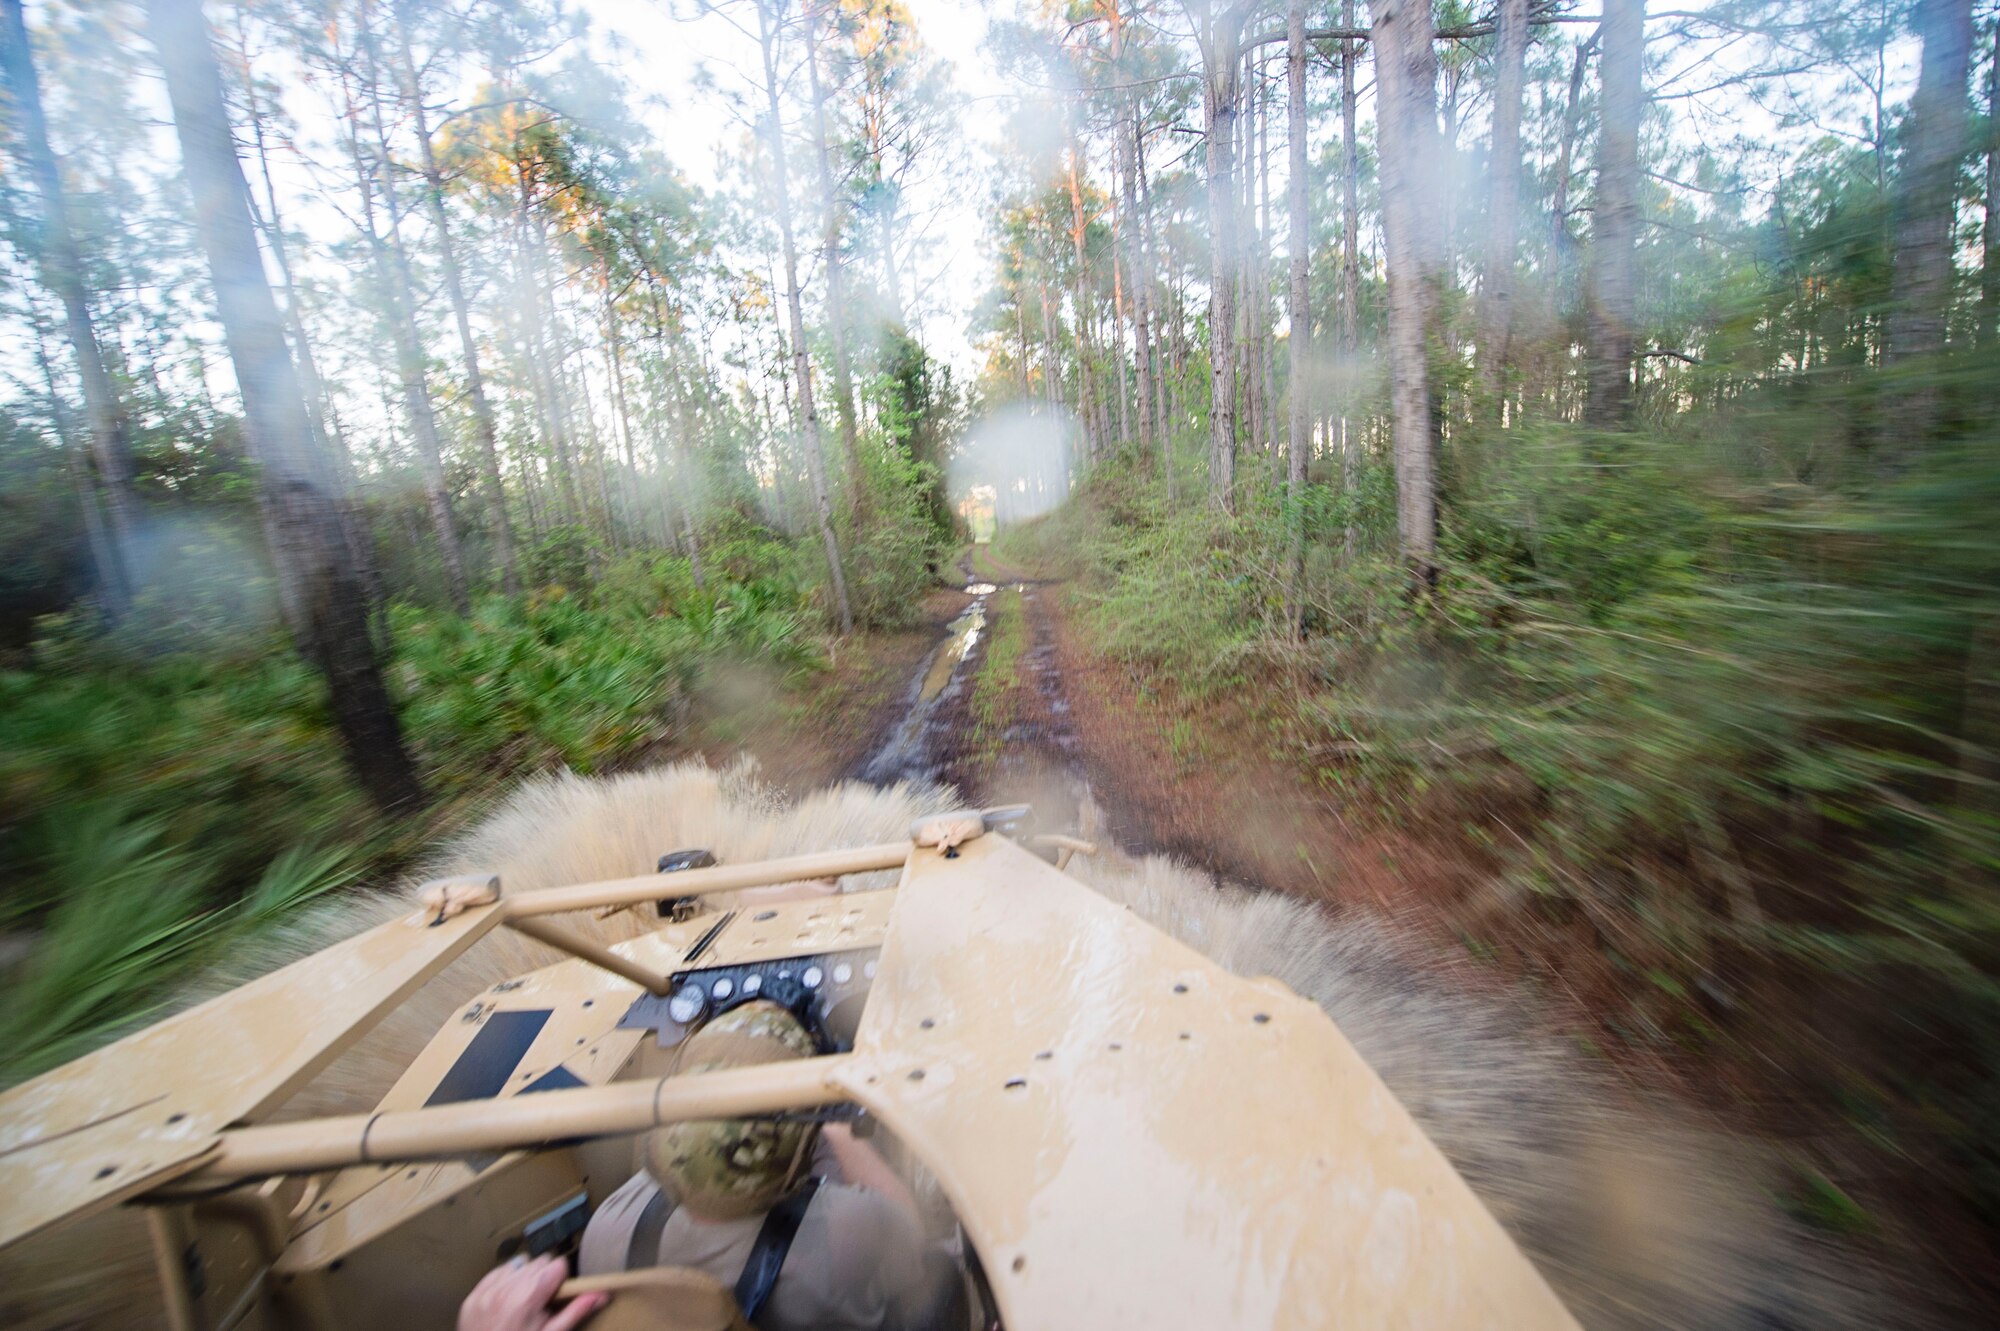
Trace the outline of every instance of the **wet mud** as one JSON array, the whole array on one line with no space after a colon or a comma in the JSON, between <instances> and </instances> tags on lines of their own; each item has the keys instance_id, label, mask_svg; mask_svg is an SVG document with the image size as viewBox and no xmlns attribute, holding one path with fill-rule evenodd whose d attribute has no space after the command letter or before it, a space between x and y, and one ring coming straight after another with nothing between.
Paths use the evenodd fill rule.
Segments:
<instances>
[{"instance_id":1,"label":"wet mud","mask_svg":"<svg viewBox=\"0 0 2000 1331\"><path fill-rule=\"evenodd\" d=\"M899 709L879 742L849 775L882 788L903 781L952 781L959 748L958 736L965 724L972 682L981 660L990 597L997 591L993 584L973 582L964 589L970 600L946 626L944 633L903 692Z\"/></svg>"},{"instance_id":2,"label":"wet mud","mask_svg":"<svg viewBox=\"0 0 2000 1331\"><path fill-rule=\"evenodd\" d=\"M900 709L876 746L849 775L879 787L903 781L938 781L952 786L976 804L1030 803L1036 827L1109 839L1123 850L1139 854L1153 848L1128 819L1105 816L1077 727L1053 633L1037 597L1053 590L1030 580L979 581L968 555L961 561L968 603L949 624L903 691ZM978 735L971 705L994 629L998 595L1005 589L1016 593L1025 642L1018 659L1006 725L996 740Z\"/></svg>"}]
</instances>

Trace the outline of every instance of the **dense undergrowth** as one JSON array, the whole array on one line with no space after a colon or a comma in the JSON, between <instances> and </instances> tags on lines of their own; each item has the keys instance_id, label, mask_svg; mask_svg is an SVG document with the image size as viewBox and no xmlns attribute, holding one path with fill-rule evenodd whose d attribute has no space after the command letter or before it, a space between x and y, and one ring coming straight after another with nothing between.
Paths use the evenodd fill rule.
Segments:
<instances>
[{"instance_id":1,"label":"dense undergrowth","mask_svg":"<svg viewBox=\"0 0 2000 1331\"><path fill-rule=\"evenodd\" d=\"M33 954L0 979L0 1033L8 1080L38 1072L146 1019L185 977L304 901L395 866L498 793L507 776L554 765L594 772L632 761L676 731L701 671L718 661L752 658L784 670L810 671L822 664L824 625L809 553L751 526L719 523L705 551L706 586L698 586L687 558L651 552L609 557L558 537L535 551L536 588L521 597L484 596L467 617L402 601L387 607L388 675L433 804L423 816L382 821L353 786L316 677L276 633L200 637L136 620L110 636L76 620L48 619L32 648L0 670L0 931L33 938ZM912 562L899 547L891 566Z\"/></svg>"},{"instance_id":2,"label":"dense undergrowth","mask_svg":"<svg viewBox=\"0 0 2000 1331\"><path fill-rule=\"evenodd\" d=\"M1558 971L1581 941L1615 982L1606 1030L1637 1047L1779 1068L1782 1114L1836 1112L1834 1156L1821 1164L1851 1180L1918 1169L1986 1221L2000 1220L2000 789L1993 778L2000 721L2000 550L1989 534L2000 472L1982 445L1940 446L1895 475L1852 488L1821 478L1750 420L1702 439L1521 429L1448 471L1442 561L1435 588L1418 591L1393 553L1393 490L1386 468L1368 468L1352 496L1312 491L1302 640L1285 618L1285 501L1268 489L1246 494L1234 519L1202 503L1169 505L1153 468L1126 458L1102 468L1072 502L1041 522L1002 534L1000 557L1076 578L1079 617L1092 643L1142 672L1187 716L1234 689L1269 700L1279 745L1312 777L1382 817L1424 822L1498 868L1476 915ZM1791 1121L1782 1128L1817 1137L1827 1124Z\"/></svg>"}]
</instances>

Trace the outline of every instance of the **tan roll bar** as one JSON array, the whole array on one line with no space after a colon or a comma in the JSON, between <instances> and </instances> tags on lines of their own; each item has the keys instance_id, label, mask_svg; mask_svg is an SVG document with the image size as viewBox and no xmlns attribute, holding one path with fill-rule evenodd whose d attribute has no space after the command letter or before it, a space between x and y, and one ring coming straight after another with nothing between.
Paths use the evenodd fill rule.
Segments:
<instances>
[{"instance_id":1,"label":"tan roll bar","mask_svg":"<svg viewBox=\"0 0 2000 1331\"><path fill-rule=\"evenodd\" d=\"M635 983L656 995L665 995L671 987L669 976L649 969L620 955L609 948L578 936L535 916L508 919L507 924L517 932Z\"/></svg>"},{"instance_id":2,"label":"tan roll bar","mask_svg":"<svg viewBox=\"0 0 2000 1331\"><path fill-rule=\"evenodd\" d=\"M848 1094L833 1084L853 1055L831 1055L746 1068L427 1107L242 1128L221 1133L217 1151L207 1163L167 1188L160 1195L208 1189L260 1177L314 1172L364 1164L391 1164L545 1145L557 1141L635 1133L665 1124L695 1119L742 1117L818 1108L847 1101Z\"/></svg>"},{"instance_id":3,"label":"tan roll bar","mask_svg":"<svg viewBox=\"0 0 2000 1331\"><path fill-rule=\"evenodd\" d=\"M502 898L501 906L508 921L574 911L638 904L668 898L690 897L826 877L903 868L913 848L907 839L898 842L777 859L688 870L668 875L653 874L545 890Z\"/></svg>"}]
</instances>

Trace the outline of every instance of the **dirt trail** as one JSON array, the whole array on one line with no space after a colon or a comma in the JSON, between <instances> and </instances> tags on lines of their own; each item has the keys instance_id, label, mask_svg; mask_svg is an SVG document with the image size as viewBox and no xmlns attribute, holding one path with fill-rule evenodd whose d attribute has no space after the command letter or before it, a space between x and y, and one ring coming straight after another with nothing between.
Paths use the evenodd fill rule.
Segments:
<instances>
[{"instance_id":1,"label":"dirt trail","mask_svg":"<svg viewBox=\"0 0 2000 1331\"><path fill-rule=\"evenodd\" d=\"M975 546L961 559L981 627L931 704L917 702L917 680L905 692L910 705L901 729L852 774L874 781L917 775L952 781L972 800L1035 802L1045 825L1076 824L1081 807L1092 804L1101 823L1090 830L1132 853L1167 852L1217 876L1322 900L1367 904L1380 913L1406 915L1416 900L1454 897L1475 883L1479 869L1389 831L1357 828L1344 821L1334 798L1301 779L1297 766L1276 756L1259 697L1226 698L1212 704L1227 720L1196 732L1144 691L1132 673L1085 648L1065 616L1060 583L1036 579L996 559L988 546ZM969 712L988 645L1005 629L1009 590L1017 593L1023 643L1013 665L1004 732L982 739ZM956 640L942 642L921 681L928 685Z\"/></svg>"}]
</instances>

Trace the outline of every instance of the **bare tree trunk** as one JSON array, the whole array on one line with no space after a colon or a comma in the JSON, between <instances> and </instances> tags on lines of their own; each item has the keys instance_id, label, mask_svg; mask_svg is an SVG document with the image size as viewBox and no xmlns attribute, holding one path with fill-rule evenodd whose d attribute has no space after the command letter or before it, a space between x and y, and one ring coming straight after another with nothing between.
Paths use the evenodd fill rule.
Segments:
<instances>
[{"instance_id":1,"label":"bare tree trunk","mask_svg":"<svg viewBox=\"0 0 2000 1331\"><path fill-rule=\"evenodd\" d=\"M1143 354L1151 370L1154 396L1153 419L1157 431L1170 502L1176 499L1177 481L1174 474L1174 428L1170 405L1168 352L1158 350L1162 341L1178 335L1178 319L1173 333L1167 332L1167 315L1153 299L1160 287L1155 283L1157 247L1153 227L1151 198L1145 163L1144 141L1136 115L1132 127L1132 153L1140 228L1139 240L1150 324Z\"/></svg>"},{"instance_id":2,"label":"bare tree trunk","mask_svg":"<svg viewBox=\"0 0 2000 1331\"><path fill-rule=\"evenodd\" d=\"M813 109L814 143L821 200L826 271L826 313L833 366L833 386L841 444L848 469L852 503L857 527L867 521L869 494L858 445L858 431L848 334L845 278L840 252L839 217L820 74L817 26L818 12L812 0L807 1L805 8L806 63Z\"/></svg>"},{"instance_id":3,"label":"bare tree trunk","mask_svg":"<svg viewBox=\"0 0 2000 1331\"><path fill-rule=\"evenodd\" d=\"M2000 330L2000 19L1996 19L1993 28L1993 44L1986 93L1987 140L1984 151L1984 171L1981 284L1978 345L1983 349L1991 346Z\"/></svg>"},{"instance_id":4,"label":"bare tree trunk","mask_svg":"<svg viewBox=\"0 0 2000 1331\"><path fill-rule=\"evenodd\" d=\"M1080 186L1080 147L1072 140L1066 182L1072 217L1069 233L1072 244L1074 265L1071 296L1075 312L1077 347L1079 414L1086 428L1086 456L1095 462L1102 451L1105 433L1101 423L1096 385L1094 340L1091 335L1089 315L1091 302L1088 296L1086 238L1088 220L1085 215Z\"/></svg>"},{"instance_id":5,"label":"bare tree trunk","mask_svg":"<svg viewBox=\"0 0 2000 1331\"><path fill-rule=\"evenodd\" d=\"M1986 140L1983 151L1983 188L1982 255L1977 345L1983 349L1992 346L2000 328L2000 18L1994 21L1986 94Z\"/></svg>"},{"instance_id":6,"label":"bare tree trunk","mask_svg":"<svg viewBox=\"0 0 2000 1331\"><path fill-rule=\"evenodd\" d=\"M681 507L683 532L687 545L692 579L698 589L705 589L705 578L696 503L698 497L692 486L688 486ZM677 415L681 425L684 439L692 439L693 427L687 387L679 382L676 375L674 396ZM659 458L664 470L667 460L663 452Z\"/></svg>"},{"instance_id":7,"label":"bare tree trunk","mask_svg":"<svg viewBox=\"0 0 2000 1331\"><path fill-rule=\"evenodd\" d=\"M1295 636L1302 631L1305 542L1304 504L1311 444L1311 330L1306 78L1305 0L1287 0L1287 123L1289 236L1289 432L1287 501L1289 506L1290 546L1286 592L1287 620Z\"/></svg>"},{"instance_id":8,"label":"bare tree trunk","mask_svg":"<svg viewBox=\"0 0 2000 1331\"><path fill-rule=\"evenodd\" d=\"M1238 189L1237 193L1235 290L1237 369L1238 466L1243 446L1260 451L1263 445L1262 423L1257 414L1255 304L1252 276L1253 257L1257 244L1254 207L1256 106L1253 93L1240 95L1236 142L1234 149ZM1252 87L1248 79L1249 61L1246 56L1238 76L1239 88Z\"/></svg>"},{"instance_id":9,"label":"bare tree trunk","mask_svg":"<svg viewBox=\"0 0 2000 1331\"><path fill-rule=\"evenodd\" d=\"M1497 419L1505 383L1511 331L1519 182L1522 168L1520 140L1525 56L1529 34L1529 0L1499 0L1493 120L1489 161L1487 245L1481 286L1479 351L1481 392Z\"/></svg>"},{"instance_id":10,"label":"bare tree trunk","mask_svg":"<svg viewBox=\"0 0 2000 1331\"><path fill-rule=\"evenodd\" d=\"M1114 232L1110 255L1113 285L1111 314L1112 330L1110 341L1112 366L1116 376L1116 395L1118 402L1120 442L1128 444L1133 439L1130 408L1131 395L1127 372L1126 343L1126 274L1120 235L1117 228L1122 219L1114 213Z\"/></svg>"},{"instance_id":11,"label":"bare tree trunk","mask_svg":"<svg viewBox=\"0 0 2000 1331\"><path fill-rule=\"evenodd\" d=\"M515 542L501 471L497 427L493 409L487 397L477 342L470 323L470 309L443 196L443 178L435 154L422 87L416 70L405 12L409 0L399 0L396 11L406 98L411 109L418 146L423 195L458 336L465 371L467 392L479 447L479 457L504 593L517 596L521 588Z\"/></svg>"},{"instance_id":12,"label":"bare tree trunk","mask_svg":"<svg viewBox=\"0 0 2000 1331\"><path fill-rule=\"evenodd\" d=\"M1350 513L1359 484L1360 466L1358 434L1354 424L1354 363L1359 354L1359 157L1357 137L1357 91L1356 68L1360 42L1348 38L1342 42L1341 76L1342 152L1342 247L1340 317L1340 412L1343 492L1348 496ZM1352 559L1358 548L1358 525L1350 515L1343 533L1344 552ZM1351 30L1355 27L1355 0L1343 0L1343 26Z\"/></svg>"},{"instance_id":13,"label":"bare tree trunk","mask_svg":"<svg viewBox=\"0 0 2000 1331\"><path fill-rule=\"evenodd\" d=\"M1606 0L1599 30L1602 52L1599 160L1593 219L1587 356L1589 388L1584 421L1599 428L1619 428L1631 423L1635 304L1635 250L1637 237L1639 172L1637 138L1643 102L1644 0Z\"/></svg>"},{"instance_id":14,"label":"bare tree trunk","mask_svg":"<svg viewBox=\"0 0 2000 1331\"><path fill-rule=\"evenodd\" d=\"M130 563L142 514L134 486L134 469L126 417L104 360L91 313L58 164L49 141L37 73L21 0L0 0L0 75L13 106L25 152L27 169L41 198L41 226L34 246L41 279L62 305L66 331L81 379L92 451L109 516L114 556L102 594L108 616L115 620L128 608L134 587Z\"/></svg>"},{"instance_id":15,"label":"bare tree trunk","mask_svg":"<svg viewBox=\"0 0 2000 1331\"><path fill-rule=\"evenodd\" d=\"M1270 128L1272 92L1267 81L1259 105L1259 141L1258 164L1260 223L1256 254L1257 314L1260 414L1265 423L1265 438L1260 444L1275 459L1280 454L1276 424L1277 398L1275 371L1275 323L1271 310L1272 243L1274 234L1271 212Z\"/></svg>"},{"instance_id":16,"label":"bare tree trunk","mask_svg":"<svg viewBox=\"0 0 2000 1331\"><path fill-rule=\"evenodd\" d=\"M1053 420L1057 415L1058 396L1061 382L1060 361L1046 282L1038 280L1038 292L1043 330L1044 388L1049 415Z\"/></svg>"},{"instance_id":17,"label":"bare tree trunk","mask_svg":"<svg viewBox=\"0 0 2000 1331\"><path fill-rule=\"evenodd\" d=\"M366 60L367 96L372 114L376 156L372 166L363 160L360 109L343 76L342 87L350 133L350 150L362 206L364 233L372 256L393 346L401 395L421 467L425 497L453 605L462 615L470 610L467 582L442 466L442 451L426 377L426 364L414 313L415 293L407 252L402 242L398 202L389 163L386 129L381 106L378 62L368 6L363 5L360 39ZM385 242L374 216L378 188L387 213L388 237Z\"/></svg>"},{"instance_id":18,"label":"bare tree trunk","mask_svg":"<svg viewBox=\"0 0 2000 1331\"><path fill-rule=\"evenodd\" d=\"M259 503L289 622L301 653L322 673L349 762L363 788L384 812L400 813L421 805L422 793L372 646L365 589L348 551L337 506L325 487L326 468L314 457L305 403L251 223L248 189L231 136L219 70L199 0L154 0L148 7L149 30L162 58L184 169L194 199L197 231L215 288L219 314L243 400L245 436L259 462Z\"/></svg>"},{"instance_id":19,"label":"bare tree trunk","mask_svg":"<svg viewBox=\"0 0 2000 1331\"><path fill-rule=\"evenodd\" d=\"M308 337L271 167L264 111L259 99L257 80L251 64L244 14L240 8L235 15L238 35L237 68L243 83L245 105L264 192L264 210L261 214L253 192L251 215L276 261L283 300L282 312L291 336L316 442L336 465L344 488L352 485L352 465L342 441L332 440L324 414L329 400Z\"/></svg>"},{"instance_id":20,"label":"bare tree trunk","mask_svg":"<svg viewBox=\"0 0 2000 1331\"><path fill-rule=\"evenodd\" d=\"M792 215L777 63L777 0L758 0L759 33L767 97L774 185L783 250L794 369L801 426L801 438L841 632L850 635L855 625L835 530L811 380Z\"/></svg>"},{"instance_id":21,"label":"bare tree trunk","mask_svg":"<svg viewBox=\"0 0 2000 1331\"><path fill-rule=\"evenodd\" d=\"M568 414L560 383L560 363L563 358L559 327L553 320L552 282L547 272L547 238L534 208L533 187L527 162L517 160L518 208L516 219L517 251L520 257L529 359L528 367L550 449L555 487L564 507L564 521L581 524L587 519L575 482L568 432Z\"/></svg>"},{"instance_id":22,"label":"bare tree trunk","mask_svg":"<svg viewBox=\"0 0 2000 1331\"><path fill-rule=\"evenodd\" d=\"M1212 501L1227 512L1234 512L1237 409L1236 285L1239 265L1236 218L1235 141L1238 114L1241 31L1248 7L1238 6L1217 14L1199 5L1199 37L1204 68L1204 113L1212 258L1209 321L1212 389L1208 470Z\"/></svg>"},{"instance_id":23,"label":"bare tree trunk","mask_svg":"<svg viewBox=\"0 0 2000 1331\"><path fill-rule=\"evenodd\" d=\"M1436 173L1435 72L1431 14L1428 0L1370 0L1377 83L1381 186L1387 265L1394 452L1398 495L1398 530L1401 548L1422 581L1432 578L1436 523L1432 414L1427 363L1434 253L1431 185Z\"/></svg>"},{"instance_id":24,"label":"bare tree trunk","mask_svg":"<svg viewBox=\"0 0 2000 1331\"><path fill-rule=\"evenodd\" d=\"M1561 324L1570 306L1575 270L1575 242L1569 227L1570 201L1575 145L1582 109L1582 95L1589 58L1599 43L1599 34L1593 33L1575 52L1570 75L1555 168L1550 212L1552 257L1554 274L1548 285L1551 324ZM1553 403L1560 407L1569 343L1565 337L1550 391Z\"/></svg>"},{"instance_id":25,"label":"bare tree trunk","mask_svg":"<svg viewBox=\"0 0 2000 1331\"><path fill-rule=\"evenodd\" d=\"M77 435L69 409L59 390L47 344L47 324L31 301L27 313L33 328L35 359L47 397L51 421L63 451L66 468L70 476L95 574L93 594L101 605L114 595L111 587L118 574L116 552L112 546L96 488L92 480L87 445ZM108 605L103 607L108 617L112 612Z\"/></svg>"},{"instance_id":26,"label":"bare tree trunk","mask_svg":"<svg viewBox=\"0 0 2000 1331\"><path fill-rule=\"evenodd\" d=\"M1127 270L1133 310L1133 354L1136 377L1138 439L1143 457L1152 455L1155 434L1150 311L1150 269L1144 241L1144 223L1140 217L1137 203L1136 118L1128 116L1120 120L1118 154L1122 161L1122 205Z\"/></svg>"},{"instance_id":27,"label":"bare tree trunk","mask_svg":"<svg viewBox=\"0 0 2000 1331\"><path fill-rule=\"evenodd\" d=\"M1914 22L1923 44L1919 82L1908 113L1905 158L1895 193L1895 241L1892 252L1891 301L1887 331L1887 363L1902 372L1892 382L1892 406L1886 417L1886 452L1895 457L1928 439L1938 429L1941 405L1932 362L1945 351L1947 315L1954 281L1953 230L1958 169L1966 146L1967 85L1972 39L1971 0L1917 0Z\"/></svg>"}]
</instances>

